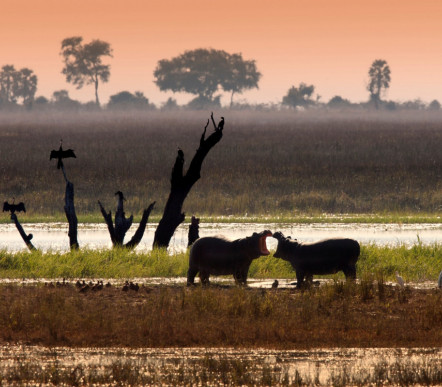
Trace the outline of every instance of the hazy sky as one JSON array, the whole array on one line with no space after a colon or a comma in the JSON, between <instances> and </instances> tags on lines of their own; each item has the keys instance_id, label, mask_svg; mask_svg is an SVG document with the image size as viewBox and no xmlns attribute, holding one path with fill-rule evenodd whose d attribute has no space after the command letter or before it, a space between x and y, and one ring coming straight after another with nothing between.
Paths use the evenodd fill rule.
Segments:
<instances>
[{"instance_id":1,"label":"hazy sky","mask_svg":"<svg viewBox=\"0 0 442 387\"><path fill-rule=\"evenodd\" d=\"M143 92L152 102L159 104L172 96L182 103L189 100L189 95L160 92L153 82L153 72L158 60L176 56L189 49L202 48L222 49L230 53L240 52L245 59L256 59L258 70L263 74L259 89L239 95L235 99L245 98L252 102L279 102L290 87L303 82L315 85L316 91L325 102L336 94L354 101L362 101L368 98L366 87L368 70L374 59L386 59L392 71L392 82L387 98L401 101L418 98L428 102L434 99L442 100L442 0L436 0L152 0L1 0L0 47L0 65L13 64L16 68L29 67L38 75L38 95L51 96L54 90L68 89L72 98L86 101L94 99L93 86L85 86L80 90L66 83L61 71L60 43L65 37L82 35L86 42L97 38L111 43L114 55L109 61L111 65L111 78L99 90L101 101L107 103L109 96L123 90Z\"/></svg>"}]
</instances>

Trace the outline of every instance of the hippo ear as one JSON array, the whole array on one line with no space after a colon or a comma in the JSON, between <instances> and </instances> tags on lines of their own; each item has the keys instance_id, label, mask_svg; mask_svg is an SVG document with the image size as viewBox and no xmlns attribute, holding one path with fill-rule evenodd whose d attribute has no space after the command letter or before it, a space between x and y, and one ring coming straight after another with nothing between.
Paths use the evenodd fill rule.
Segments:
<instances>
[{"instance_id":1,"label":"hippo ear","mask_svg":"<svg viewBox=\"0 0 442 387\"><path fill-rule=\"evenodd\" d=\"M280 231L276 232L273 235L273 237L279 241L284 239L284 234L283 236L282 232L278 232Z\"/></svg>"}]
</instances>

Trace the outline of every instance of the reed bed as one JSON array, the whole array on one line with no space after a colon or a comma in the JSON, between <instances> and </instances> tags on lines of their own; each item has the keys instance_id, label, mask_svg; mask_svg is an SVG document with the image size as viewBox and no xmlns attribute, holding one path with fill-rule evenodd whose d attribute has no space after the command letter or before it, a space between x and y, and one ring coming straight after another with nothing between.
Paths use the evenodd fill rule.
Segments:
<instances>
[{"instance_id":1,"label":"reed bed","mask_svg":"<svg viewBox=\"0 0 442 387\"><path fill-rule=\"evenodd\" d=\"M357 116L347 117L331 115L315 117L285 112L224 112L217 113L226 117L224 137L208 155L203 165L201 178L193 188L184 205L186 213L204 216L263 216L292 218L302 214L343 213L353 214L388 213L440 215L442 210L442 116L417 115L413 118L401 116ZM74 148L78 158L65 161L68 176L75 186L77 212L79 216L100 218L97 200L101 200L106 208L115 208L115 191L122 190L127 198L126 211L141 217L142 209L156 199L157 205L152 216L157 217L161 214L169 192L170 175L178 147L184 150L187 167L196 149L209 112L155 112L139 114L105 112L92 114L37 116L32 115L4 116L0 123L0 195L3 199L25 201L28 211L25 216L49 220L63 219L63 199L65 184L61 173L49 159L49 150L58 148L61 137L65 148ZM7 221L7 214L2 214L0 220Z\"/></svg>"},{"instance_id":2,"label":"reed bed","mask_svg":"<svg viewBox=\"0 0 442 387\"><path fill-rule=\"evenodd\" d=\"M131 290L125 292L115 286L98 291L79 292L75 286L52 287L4 285L0 286L0 343L20 343L49 346L98 347L224 347L296 349L335 347L440 347L442 343L442 292L436 290L421 290L389 286L379 281L366 281L362 284L337 282L306 291L275 289L270 290L219 286L188 288L180 286L141 287L138 292Z\"/></svg>"}]
</instances>

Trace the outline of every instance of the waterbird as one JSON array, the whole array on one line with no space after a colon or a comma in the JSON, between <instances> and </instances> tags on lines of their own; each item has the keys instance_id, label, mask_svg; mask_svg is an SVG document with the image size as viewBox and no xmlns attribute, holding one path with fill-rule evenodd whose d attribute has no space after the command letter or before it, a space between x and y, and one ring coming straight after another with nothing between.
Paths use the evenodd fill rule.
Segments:
<instances>
[{"instance_id":1,"label":"waterbird","mask_svg":"<svg viewBox=\"0 0 442 387\"><path fill-rule=\"evenodd\" d=\"M19 212L26 212L25 206L23 202L17 203L19 204L14 204L14 202L11 204L9 204L6 200L3 205L3 212L5 212L9 211L11 214L11 215L15 213L16 211Z\"/></svg>"},{"instance_id":2,"label":"waterbird","mask_svg":"<svg viewBox=\"0 0 442 387\"><path fill-rule=\"evenodd\" d=\"M216 129L220 130L223 130L224 124L224 117L221 117L221 119L219 123L218 124L218 128Z\"/></svg>"},{"instance_id":3,"label":"waterbird","mask_svg":"<svg viewBox=\"0 0 442 387\"><path fill-rule=\"evenodd\" d=\"M396 275L397 283L401 286L399 287L404 288L405 284L404 280L403 279L399 274L397 270L396 273Z\"/></svg>"},{"instance_id":4,"label":"waterbird","mask_svg":"<svg viewBox=\"0 0 442 387\"><path fill-rule=\"evenodd\" d=\"M60 146L58 150L52 150L50 154L50 161L54 158L58 160L57 165L57 169L60 169L63 164L62 161L63 158L76 158L76 154L75 156L73 149L63 150L62 147L62 140L60 140Z\"/></svg>"}]
</instances>

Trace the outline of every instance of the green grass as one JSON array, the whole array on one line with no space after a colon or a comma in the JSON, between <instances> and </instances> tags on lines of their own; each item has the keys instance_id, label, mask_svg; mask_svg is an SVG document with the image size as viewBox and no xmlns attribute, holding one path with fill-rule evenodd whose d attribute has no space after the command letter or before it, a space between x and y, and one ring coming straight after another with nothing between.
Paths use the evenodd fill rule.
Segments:
<instances>
[{"instance_id":1,"label":"green grass","mask_svg":"<svg viewBox=\"0 0 442 387\"><path fill-rule=\"evenodd\" d=\"M188 260L188 253L169 254L164 250L157 250L146 253L129 252L123 249L114 249L110 250L81 250L76 252L62 253L23 252L15 253L0 250L0 278L82 278L86 277L99 278L169 277L183 277L187 276ZM409 248L404 245L384 247L372 245L363 245L357 267L358 278L362 278L368 275L381 275L386 280L395 280L396 269L406 281L436 281L442 266L442 246L438 244L428 245L417 244ZM287 262L275 258L271 255L267 257L261 257L253 262L249 271L249 278L295 278L295 273ZM342 273L332 276L325 276L325 278L343 278Z\"/></svg>"},{"instance_id":2,"label":"green grass","mask_svg":"<svg viewBox=\"0 0 442 387\"><path fill-rule=\"evenodd\" d=\"M214 114L227 117L223 138L209 153L203 165L201 176L184 203L184 210L188 216L221 217L254 219L264 217L291 221L313 216L321 218L323 214L372 214L381 219L438 219L442 214L442 145L441 115L392 116L348 117L332 115L317 117L289 112L243 112L221 111ZM81 221L101 221L97 200L101 200L107 210L115 211L115 191L122 190L127 198L126 211L140 217L143 209L155 200L157 204L152 214L154 221L161 216L170 189L170 175L178 146L184 150L186 170L196 149L209 112L182 112L172 113L150 112L141 114L109 113L37 116L29 114L0 116L0 197L4 200L24 201L28 211L23 220L64 220L63 208L64 182L61 172L49 160L49 151L58 147L61 137L66 148L74 148L78 159L68 159L65 164L68 176L75 186L76 213ZM0 222L8 221L8 214L1 214Z\"/></svg>"}]
</instances>

